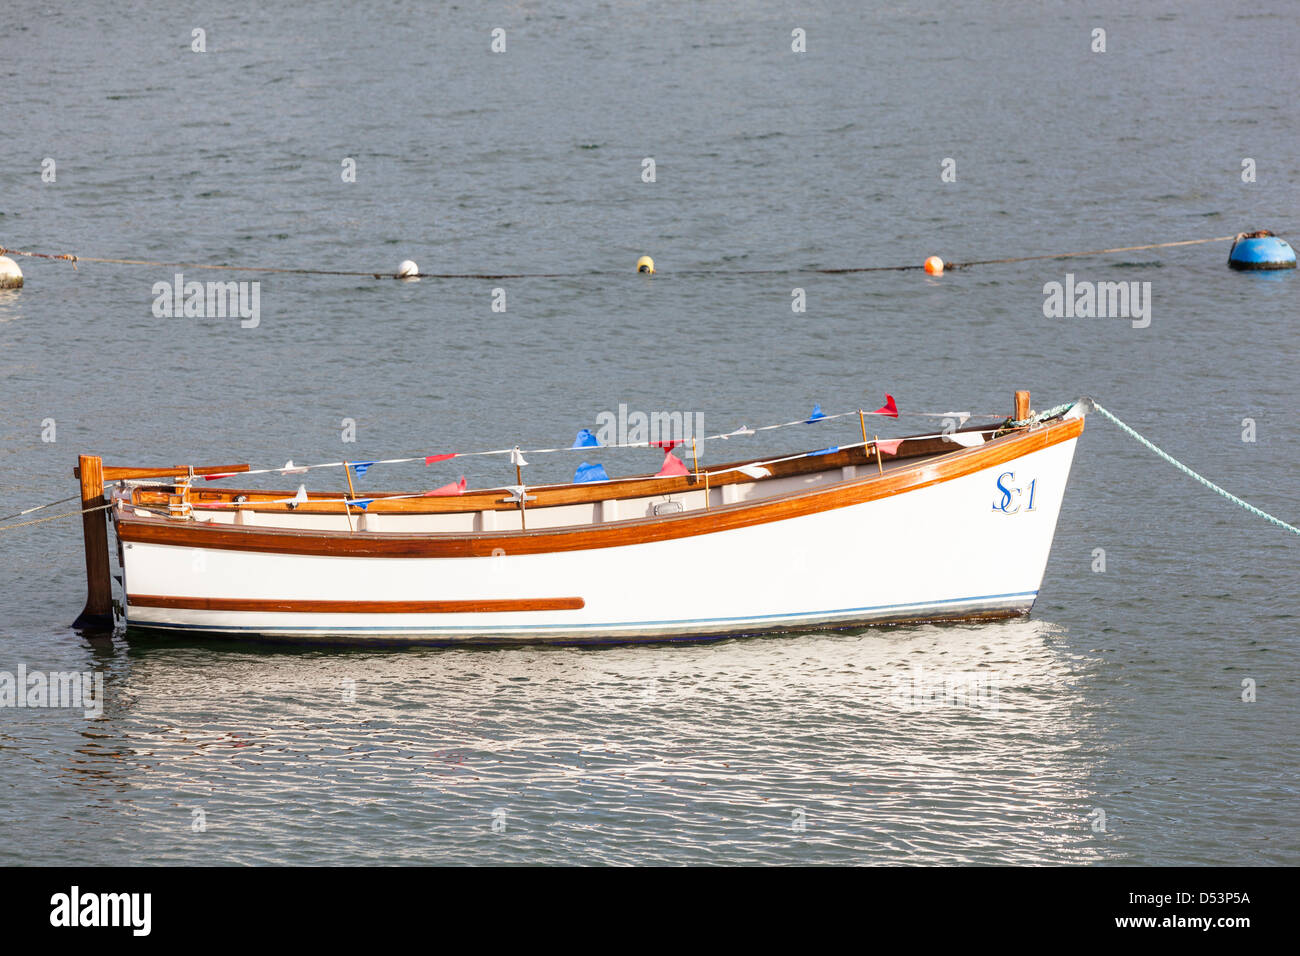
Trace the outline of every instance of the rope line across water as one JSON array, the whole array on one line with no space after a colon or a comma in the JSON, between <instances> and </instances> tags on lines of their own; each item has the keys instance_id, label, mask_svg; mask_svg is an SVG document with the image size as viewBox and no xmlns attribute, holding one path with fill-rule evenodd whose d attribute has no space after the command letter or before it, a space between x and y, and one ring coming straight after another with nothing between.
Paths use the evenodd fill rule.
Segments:
<instances>
[{"instance_id":1,"label":"rope line across water","mask_svg":"<svg viewBox=\"0 0 1300 956\"><path fill-rule=\"evenodd\" d=\"M946 269L980 265L1012 263L1048 259L1058 259L1174 247L1235 240L1241 233L1228 236L1168 242L1097 250L1036 255L996 259L980 260L945 265Z\"/></svg>"},{"instance_id":2,"label":"rope line across water","mask_svg":"<svg viewBox=\"0 0 1300 956\"><path fill-rule=\"evenodd\" d=\"M82 256L71 254L53 254L0 247L0 254L71 262L75 269L77 262L255 273L393 279L415 278L489 280L575 278L627 275L627 271L590 270L583 272L517 273L420 273L404 276L375 271L334 270L272 266L255 266ZM1230 241L1243 234L1101 249L946 263L944 269L953 270L976 266L1079 257ZM914 271L923 269L924 265L881 265L854 267L787 267L748 269L679 269L669 275L694 276L772 275L779 274L845 274Z\"/></svg>"}]
</instances>

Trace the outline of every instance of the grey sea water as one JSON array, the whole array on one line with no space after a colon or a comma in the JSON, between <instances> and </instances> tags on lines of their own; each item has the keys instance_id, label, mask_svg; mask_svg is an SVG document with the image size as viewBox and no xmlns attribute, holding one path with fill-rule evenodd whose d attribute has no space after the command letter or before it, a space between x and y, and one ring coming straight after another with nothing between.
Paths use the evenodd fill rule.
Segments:
<instances>
[{"instance_id":1,"label":"grey sea water","mask_svg":"<svg viewBox=\"0 0 1300 956\"><path fill-rule=\"evenodd\" d=\"M129 464L315 461L566 443L603 410L699 411L711 432L898 400L903 410L1009 412L1014 388L1031 388L1039 408L1089 393L1172 453L1262 508L1296 521L1297 278L1228 271L1226 243L924 274L730 274L731 270L914 264L935 253L955 262L1219 236L1261 227L1300 239L1294 8L1278 0L1242 6L1197 1L1178 5L583 3L10 4L0 36L0 246L88 256L388 272L410 257L426 272L564 272L554 279L402 282L258 274L261 321L155 318L152 287L178 270L20 259L27 287L0 296L0 514L71 494L78 452ZM79 522L60 520L0 534L0 668L103 673L106 711L0 708L0 863L908 863L1297 864L1297 541L1193 483L1093 416L1083 436L1038 606L1029 620L634 648L321 652L147 641L92 642L67 627L85 599ZM1151 320L1045 318L1043 285L1076 279L1151 282ZM998 707L898 707L899 683L972 673L993 679ZM424 486L462 471L372 470L363 488ZM628 584L672 595L674 581L709 569L666 566L660 578ZM602 458L610 473L644 471L646 457L629 450ZM533 465L532 481L565 478L569 458ZM504 466L476 460L471 482L504 483ZM781 432L744 450L792 449ZM806 30L807 53L791 52L792 29ZM793 288L806 290L807 312L791 312ZM506 52L490 52L492 29L505 29ZM944 158L956 160L956 182L939 181ZM492 312L493 288L506 289L507 312ZM632 272L648 252L660 274Z\"/></svg>"}]
</instances>

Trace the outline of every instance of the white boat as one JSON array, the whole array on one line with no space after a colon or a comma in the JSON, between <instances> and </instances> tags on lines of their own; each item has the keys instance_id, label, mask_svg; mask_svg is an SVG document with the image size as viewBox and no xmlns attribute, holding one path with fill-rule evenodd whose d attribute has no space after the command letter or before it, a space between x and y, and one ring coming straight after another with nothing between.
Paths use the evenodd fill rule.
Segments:
<instances>
[{"instance_id":1,"label":"white boat","mask_svg":"<svg viewBox=\"0 0 1300 956\"><path fill-rule=\"evenodd\" d=\"M1015 415L996 425L889 440L869 440L819 451L604 482L470 490L457 494L345 494L196 488L195 477L215 469L170 469L183 477L163 485L126 477L159 473L145 469L105 469L102 478L120 477L109 511L119 544L127 627L238 638L357 643L584 643L681 640L886 623L1001 618L1027 614L1038 597L1083 417L1084 402L1034 419L1022 391ZM99 460L82 457L84 484Z\"/></svg>"}]
</instances>

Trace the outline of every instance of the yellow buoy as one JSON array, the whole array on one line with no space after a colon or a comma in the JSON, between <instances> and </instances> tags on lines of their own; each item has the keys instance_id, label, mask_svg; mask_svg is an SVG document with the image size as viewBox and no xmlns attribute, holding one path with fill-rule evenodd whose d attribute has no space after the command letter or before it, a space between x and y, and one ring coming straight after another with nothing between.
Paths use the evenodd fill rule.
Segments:
<instances>
[{"instance_id":1,"label":"yellow buoy","mask_svg":"<svg viewBox=\"0 0 1300 956\"><path fill-rule=\"evenodd\" d=\"M637 271L641 273L653 274L655 270L653 259L647 255L643 255L637 261Z\"/></svg>"},{"instance_id":2,"label":"yellow buoy","mask_svg":"<svg viewBox=\"0 0 1300 956\"><path fill-rule=\"evenodd\" d=\"M21 288L23 284L23 274L15 261L5 256L0 256L0 289Z\"/></svg>"},{"instance_id":3,"label":"yellow buoy","mask_svg":"<svg viewBox=\"0 0 1300 956\"><path fill-rule=\"evenodd\" d=\"M932 275L941 275L945 267L944 261L939 256L930 256L925 260L924 267L926 273Z\"/></svg>"}]
</instances>

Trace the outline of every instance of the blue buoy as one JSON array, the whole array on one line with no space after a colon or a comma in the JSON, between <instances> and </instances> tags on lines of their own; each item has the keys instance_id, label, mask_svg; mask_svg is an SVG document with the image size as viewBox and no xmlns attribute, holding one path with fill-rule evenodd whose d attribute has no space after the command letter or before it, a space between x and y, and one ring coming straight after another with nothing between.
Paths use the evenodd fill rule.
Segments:
<instances>
[{"instance_id":1,"label":"blue buoy","mask_svg":"<svg viewBox=\"0 0 1300 956\"><path fill-rule=\"evenodd\" d=\"M1228 264L1231 268L1239 270L1270 270L1296 268L1296 253L1289 243L1275 236L1266 229L1257 232L1240 234L1234 242L1229 254Z\"/></svg>"}]
</instances>

